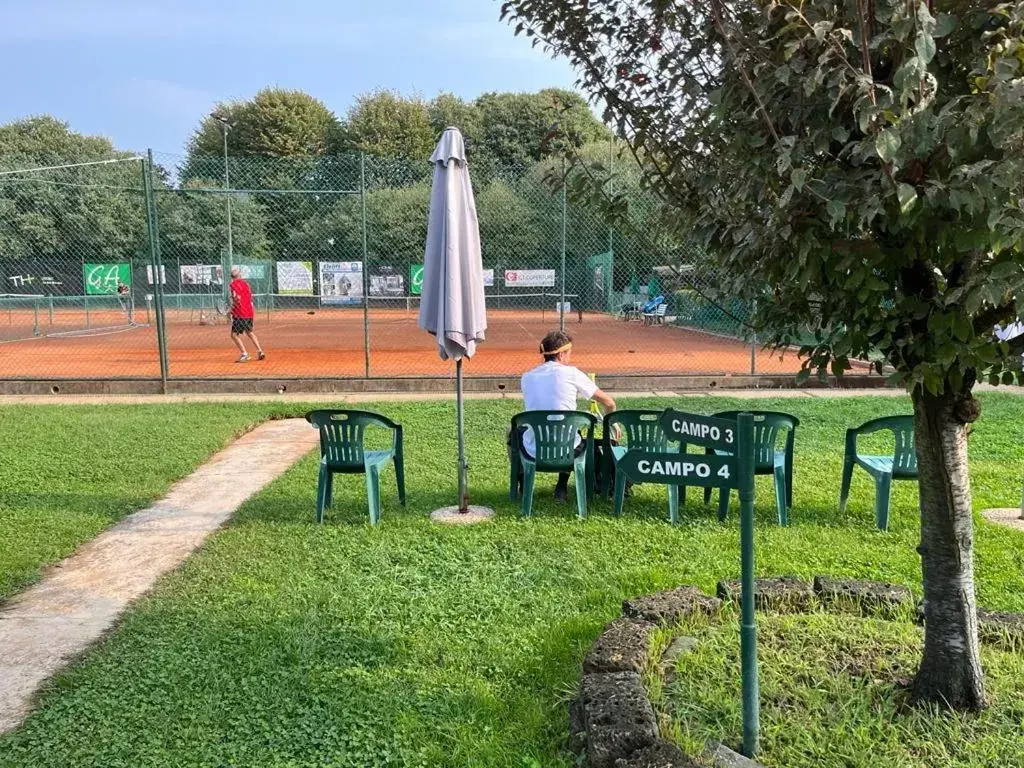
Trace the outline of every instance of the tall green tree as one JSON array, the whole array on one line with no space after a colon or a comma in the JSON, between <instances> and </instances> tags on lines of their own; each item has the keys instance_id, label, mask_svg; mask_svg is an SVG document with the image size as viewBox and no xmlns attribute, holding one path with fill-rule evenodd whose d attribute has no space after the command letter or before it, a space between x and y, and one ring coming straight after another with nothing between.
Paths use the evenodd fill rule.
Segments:
<instances>
[{"instance_id":1,"label":"tall green tree","mask_svg":"<svg viewBox=\"0 0 1024 768\"><path fill-rule=\"evenodd\" d=\"M585 100L578 94L567 90L551 88L535 93L485 93L475 101L481 126L479 152L485 153L498 168L525 169L557 148L545 139L552 125L558 121L563 136L574 146L581 146L589 142L610 139L612 134L593 114Z\"/></svg>"},{"instance_id":2,"label":"tall green tree","mask_svg":"<svg viewBox=\"0 0 1024 768\"><path fill-rule=\"evenodd\" d=\"M383 156L396 156L408 158L427 158L434 149L435 138L429 117L427 103L417 97L406 98L393 91L379 90L372 93L359 96L349 111L342 134L341 151L360 151Z\"/></svg>"},{"instance_id":3,"label":"tall green tree","mask_svg":"<svg viewBox=\"0 0 1024 768\"><path fill-rule=\"evenodd\" d=\"M978 648L970 484L967 469L968 426L981 412L972 392L976 381L1019 382L1023 337L1009 344L995 340L992 326L1010 321L1024 311L1024 209L1024 104L1020 86L1024 61L1024 2L967 2L963 0L768 0L696 0L687 4L648 0L593 0L583 4L551 0L508 0L502 12L577 66L584 89L607 104L607 117L622 126L643 158L649 180L705 242L731 277L723 285L726 294L760 300L755 322L776 344L789 344L812 327L815 341L802 349L806 374L829 365L841 374L855 357L881 356L877 366L907 386L913 399L919 472L925 644L914 688L915 698L973 710L986 702Z\"/></svg>"},{"instance_id":4,"label":"tall green tree","mask_svg":"<svg viewBox=\"0 0 1024 768\"><path fill-rule=\"evenodd\" d=\"M67 124L47 115L0 125L0 170L23 170L50 166L49 170L0 175L0 260L37 259L53 266L54 273L76 275L83 260L100 261L126 260L145 254L146 230L140 162L131 160L132 154L117 150L107 138L77 134Z\"/></svg>"}]
</instances>

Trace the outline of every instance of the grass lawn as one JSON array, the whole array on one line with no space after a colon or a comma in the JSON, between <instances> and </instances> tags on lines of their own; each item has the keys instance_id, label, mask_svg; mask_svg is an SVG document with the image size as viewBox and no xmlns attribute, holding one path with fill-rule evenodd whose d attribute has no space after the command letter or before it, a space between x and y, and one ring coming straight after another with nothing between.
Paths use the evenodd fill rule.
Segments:
<instances>
[{"instance_id":1,"label":"grass lawn","mask_svg":"<svg viewBox=\"0 0 1024 768\"><path fill-rule=\"evenodd\" d=\"M1024 715L1024 658L1019 649L982 646L982 662L986 672L990 708L975 716L910 708L908 687L914 676L924 633L908 619L901 622L817 613L799 615L758 615L762 752L758 760L769 768L832 765L910 766L970 766L977 768L1020 765L1024 747L1021 719ZM685 620L676 632L698 637L698 647L676 659L676 675L666 686L652 685L652 699L658 712L669 719L663 730L687 752L699 751L709 738L741 741L738 614L728 610L713 619L703 616Z\"/></svg>"},{"instance_id":2,"label":"grass lawn","mask_svg":"<svg viewBox=\"0 0 1024 768\"><path fill-rule=\"evenodd\" d=\"M574 505L556 505L549 495L554 478L539 480L534 519L522 522L508 499L504 431L516 401L470 401L466 416L473 502L497 507L499 518L489 525L462 529L431 525L425 514L454 500L454 411L451 403L395 403L377 408L405 424L409 508L398 507L391 471L385 474L382 524L369 528L361 477L335 481L335 506L322 527L313 524L316 456L307 458L243 507L230 525L130 611L122 625L52 686L24 727L0 740L0 766L496 766L571 766L564 704L577 684L582 655L605 623L618 615L623 598L688 582L712 591L716 580L738 575L737 502L724 526L692 491L678 527L668 525L664 487L639 486L622 519L611 518L609 501L592 503L590 520L575 521ZM908 400L887 397L744 401L705 398L631 401L623 405L688 408L702 412L739 406L791 411L802 420L796 443L795 501L788 530L777 527L768 478L758 478L757 570L761 575L830 573L903 582L920 591L915 485L895 483L890 534L873 528L872 482L858 473L846 515L836 513L844 429L878 415L909 411ZM972 477L977 508L1019 503L1024 398L995 394L983 396L984 413L971 438ZM977 532L978 600L990 609L1024 610L1024 551L1021 534L980 523ZM875 766L870 755L830 756L812 765ZM913 660L917 638L906 634L895 637L903 657ZM988 739L1010 739L1020 753L1019 706L1015 730ZM1024 688L1020 667L1007 666L1008 682ZM903 765L934 765L920 754Z\"/></svg>"},{"instance_id":3,"label":"grass lawn","mask_svg":"<svg viewBox=\"0 0 1024 768\"><path fill-rule=\"evenodd\" d=\"M194 405L82 406L0 406L0 529L4 540L0 552L0 602L35 579L43 566L57 562L112 523L163 495L172 483L190 473L210 455L266 417L269 408L249 405L198 404Z\"/></svg>"}]
</instances>

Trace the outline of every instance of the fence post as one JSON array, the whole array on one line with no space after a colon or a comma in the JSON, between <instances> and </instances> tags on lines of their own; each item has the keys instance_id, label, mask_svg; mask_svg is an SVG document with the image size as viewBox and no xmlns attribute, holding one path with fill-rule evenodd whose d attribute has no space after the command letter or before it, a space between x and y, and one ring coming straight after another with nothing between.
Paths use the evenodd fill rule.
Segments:
<instances>
[{"instance_id":1,"label":"fence post","mask_svg":"<svg viewBox=\"0 0 1024 768\"><path fill-rule=\"evenodd\" d=\"M750 371L751 375L756 375L757 371L756 365L757 349L757 340L756 329L752 333L750 356ZM751 314L756 314L756 300L753 304L754 312Z\"/></svg>"},{"instance_id":2,"label":"fence post","mask_svg":"<svg viewBox=\"0 0 1024 768\"><path fill-rule=\"evenodd\" d=\"M157 214L152 184L152 173L153 157L152 150L148 149L146 160L142 161L142 172L145 202L147 211L147 228L150 250L150 257L154 278L153 294L154 298L154 311L157 329L158 352L160 365L161 389L163 393L167 394L168 360L164 307L163 304L163 291Z\"/></svg>"},{"instance_id":3,"label":"fence post","mask_svg":"<svg viewBox=\"0 0 1024 768\"><path fill-rule=\"evenodd\" d=\"M567 186L565 153L563 149L561 161L562 182L561 239L561 293L559 309L559 327L561 331L565 330L566 273L566 251L567 229Z\"/></svg>"},{"instance_id":4,"label":"fence post","mask_svg":"<svg viewBox=\"0 0 1024 768\"><path fill-rule=\"evenodd\" d=\"M759 694L756 635L754 564L754 474L753 417L749 412L737 415L736 460L737 487L741 508L740 530L741 550L741 662L742 710L742 751L745 756L753 758L759 750Z\"/></svg>"},{"instance_id":5,"label":"fence post","mask_svg":"<svg viewBox=\"0 0 1024 768\"><path fill-rule=\"evenodd\" d=\"M368 305L369 300L367 230L365 176L365 152L360 152L360 196L362 243L362 267L363 301L364 357L364 372L365 378L370 378L370 350Z\"/></svg>"}]
</instances>

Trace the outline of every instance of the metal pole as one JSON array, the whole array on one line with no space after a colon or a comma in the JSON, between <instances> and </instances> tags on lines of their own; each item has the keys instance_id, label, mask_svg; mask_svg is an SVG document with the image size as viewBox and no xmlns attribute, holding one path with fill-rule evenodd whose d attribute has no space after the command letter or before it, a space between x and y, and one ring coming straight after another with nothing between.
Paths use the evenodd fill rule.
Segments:
<instances>
[{"instance_id":1,"label":"metal pole","mask_svg":"<svg viewBox=\"0 0 1024 768\"><path fill-rule=\"evenodd\" d=\"M142 164L143 185L147 212L147 222L150 250L150 258L154 276L153 294L154 298L154 311L156 322L162 392L166 394L169 371L162 280L157 213L152 184L152 150L147 150L147 158Z\"/></svg>"},{"instance_id":2,"label":"metal pole","mask_svg":"<svg viewBox=\"0 0 1024 768\"><path fill-rule=\"evenodd\" d=\"M369 299L368 279L366 197L365 190L365 153L360 152L360 195L362 238L362 272L363 294L363 319L364 341L364 370L366 379L370 377L370 349L368 303Z\"/></svg>"},{"instance_id":3,"label":"metal pole","mask_svg":"<svg viewBox=\"0 0 1024 768\"><path fill-rule=\"evenodd\" d=\"M562 221L561 244L561 299L559 309L559 326L561 331L565 330L566 273L566 248L567 214L566 177L565 155L563 150L561 161L562 167Z\"/></svg>"},{"instance_id":4,"label":"metal pole","mask_svg":"<svg viewBox=\"0 0 1024 768\"><path fill-rule=\"evenodd\" d=\"M759 750L759 704L754 591L754 465L753 438L753 416L747 412L737 416L736 462L737 484L741 507L741 661L743 754L752 759Z\"/></svg>"},{"instance_id":5,"label":"metal pole","mask_svg":"<svg viewBox=\"0 0 1024 768\"><path fill-rule=\"evenodd\" d=\"M1024 489L1022 489L1021 511L1020 519L1024 520ZM1024 485L1024 483L1021 484Z\"/></svg>"},{"instance_id":6,"label":"metal pole","mask_svg":"<svg viewBox=\"0 0 1024 768\"><path fill-rule=\"evenodd\" d=\"M750 354L750 371L751 375L756 375L757 370L756 367L757 340L756 331L753 331L752 334ZM755 314L756 312L756 301L753 304Z\"/></svg>"},{"instance_id":7,"label":"metal pole","mask_svg":"<svg viewBox=\"0 0 1024 768\"><path fill-rule=\"evenodd\" d=\"M456 391L458 451L458 485L459 513L468 513L468 495L467 466L465 456L464 431L463 388L462 360L460 357L456 362L456 371L457 387Z\"/></svg>"},{"instance_id":8,"label":"metal pole","mask_svg":"<svg viewBox=\"0 0 1024 768\"><path fill-rule=\"evenodd\" d=\"M229 263L229 269L234 266L233 261L233 237L232 214L232 196L230 192L230 183L228 161L229 161L227 136L229 128L227 122L222 121L223 135L224 163L224 185L227 203L227 244Z\"/></svg>"}]
</instances>

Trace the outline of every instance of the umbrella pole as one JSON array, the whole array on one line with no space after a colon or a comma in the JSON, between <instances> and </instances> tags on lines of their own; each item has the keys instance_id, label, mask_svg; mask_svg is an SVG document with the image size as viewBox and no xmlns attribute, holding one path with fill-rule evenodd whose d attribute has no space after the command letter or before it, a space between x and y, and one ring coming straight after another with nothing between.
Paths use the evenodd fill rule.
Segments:
<instances>
[{"instance_id":1,"label":"umbrella pole","mask_svg":"<svg viewBox=\"0 0 1024 768\"><path fill-rule=\"evenodd\" d=\"M456 395L458 447L458 465L459 513L466 513L468 508L467 471L465 456L464 428L462 359L461 358L456 361Z\"/></svg>"}]
</instances>

